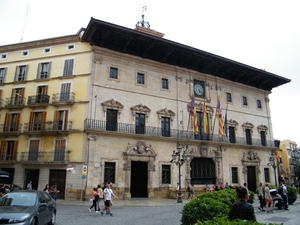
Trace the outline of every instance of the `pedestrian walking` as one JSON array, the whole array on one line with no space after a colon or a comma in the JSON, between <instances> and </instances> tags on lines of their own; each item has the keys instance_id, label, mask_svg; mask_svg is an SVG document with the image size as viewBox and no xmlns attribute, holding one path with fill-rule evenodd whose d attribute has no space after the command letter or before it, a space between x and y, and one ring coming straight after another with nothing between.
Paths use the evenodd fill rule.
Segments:
<instances>
[{"instance_id":1,"label":"pedestrian walking","mask_svg":"<svg viewBox=\"0 0 300 225\"><path fill-rule=\"evenodd\" d=\"M49 193L51 197L52 191L49 185L50 184L46 184L44 189L43 190L43 191L48 193L48 195Z\"/></svg>"},{"instance_id":2,"label":"pedestrian walking","mask_svg":"<svg viewBox=\"0 0 300 225\"><path fill-rule=\"evenodd\" d=\"M111 206L112 206L111 202L112 198L118 199L118 198L113 192L111 188L111 187L110 183L107 183L106 187L103 192L104 194L104 198L105 206L102 211L102 213L101 211L102 216L104 211L109 211L110 216L113 216L113 214L111 210Z\"/></svg>"},{"instance_id":3,"label":"pedestrian walking","mask_svg":"<svg viewBox=\"0 0 300 225\"><path fill-rule=\"evenodd\" d=\"M27 188L25 189L29 190L32 190L32 181L29 181L28 185L27 183Z\"/></svg>"},{"instance_id":4,"label":"pedestrian walking","mask_svg":"<svg viewBox=\"0 0 300 225\"><path fill-rule=\"evenodd\" d=\"M191 190L190 184L189 184L186 189L187 193L188 191L188 195L187 199L189 199L191 195L190 189Z\"/></svg>"},{"instance_id":5,"label":"pedestrian walking","mask_svg":"<svg viewBox=\"0 0 300 225\"><path fill-rule=\"evenodd\" d=\"M258 190L258 194L260 206L258 208L259 210L264 211L265 211L264 208L265 204L266 206L264 195L264 191L262 186L262 182L261 184L260 182Z\"/></svg>"},{"instance_id":6,"label":"pedestrian walking","mask_svg":"<svg viewBox=\"0 0 300 225\"><path fill-rule=\"evenodd\" d=\"M100 203L102 198L103 200L103 188L102 190L101 185L98 185L97 191L98 193L99 198L97 202L98 206L98 211L100 211Z\"/></svg>"},{"instance_id":7,"label":"pedestrian walking","mask_svg":"<svg viewBox=\"0 0 300 225\"><path fill-rule=\"evenodd\" d=\"M254 213L254 209L253 205L248 202L249 197L249 193L247 188L240 186L235 188L238 197L240 200L232 204L229 214L229 220L239 219L244 220L256 221L256 218Z\"/></svg>"},{"instance_id":8,"label":"pedestrian walking","mask_svg":"<svg viewBox=\"0 0 300 225\"><path fill-rule=\"evenodd\" d=\"M190 195L191 199L194 199L195 197L195 191L194 186L195 185L191 184L190 189Z\"/></svg>"},{"instance_id":9,"label":"pedestrian walking","mask_svg":"<svg viewBox=\"0 0 300 225\"><path fill-rule=\"evenodd\" d=\"M264 194L265 198L266 206L267 213L272 212L273 212L273 198L271 194L268 186L270 185L267 182L265 185Z\"/></svg>"},{"instance_id":10,"label":"pedestrian walking","mask_svg":"<svg viewBox=\"0 0 300 225\"><path fill-rule=\"evenodd\" d=\"M92 199L92 203L93 203L88 210L89 210L90 213L92 211L90 210L94 207L96 213L100 213L99 212L97 209L97 203L99 199L98 191L97 188L93 188L91 199Z\"/></svg>"},{"instance_id":11,"label":"pedestrian walking","mask_svg":"<svg viewBox=\"0 0 300 225\"><path fill-rule=\"evenodd\" d=\"M287 187L285 185L285 181L282 181L281 185L278 190L278 192L281 196L283 200L283 207L285 210L289 210L288 207L288 196L287 192L288 194Z\"/></svg>"},{"instance_id":12,"label":"pedestrian walking","mask_svg":"<svg viewBox=\"0 0 300 225\"><path fill-rule=\"evenodd\" d=\"M55 184L51 186L51 193L52 197L56 202L57 198L57 193L59 193L59 190L57 188L57 184Z\"/></svg>"}]
</instances>

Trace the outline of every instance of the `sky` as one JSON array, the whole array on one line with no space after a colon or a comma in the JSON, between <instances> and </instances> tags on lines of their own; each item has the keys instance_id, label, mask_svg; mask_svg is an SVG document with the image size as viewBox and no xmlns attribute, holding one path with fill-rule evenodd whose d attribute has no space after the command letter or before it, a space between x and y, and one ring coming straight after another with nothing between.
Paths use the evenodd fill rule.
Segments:
<instances>
[{"instance_id":1,"label":"sky","mask_svg":"<svg viewBox=\"0 0 300 225\"><path fill-rule=\"evenodd\" d=\"M0 0L0 45L4 45L62 36L76 34L79 29L88 25L90 17L133 29L142 16L142 7L146 5L145 20L149 22L152 29L165 34L164 38L227 58L250 66L255 67L292 80L291 82L273 89L270 95L270 105L274 138L280 140L291 140L300 145L300 135L298 130L300 126L299 105L300 91L300 43L300 15L299 10L300 2L296 0L189 0L182 1L166 0L89 0L82 1L65 0Z\"/></svg>"}]
</instances>

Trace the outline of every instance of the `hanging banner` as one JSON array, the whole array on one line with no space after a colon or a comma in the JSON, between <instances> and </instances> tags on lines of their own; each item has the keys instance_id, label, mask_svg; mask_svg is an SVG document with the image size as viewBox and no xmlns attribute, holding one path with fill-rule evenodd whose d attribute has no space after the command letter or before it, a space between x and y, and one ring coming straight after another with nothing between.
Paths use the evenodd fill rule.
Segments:
<instances>
[{"instance_id":1,"label":"hanging banner","mask_svg":"<svg viewBox=\"0 0 300 225\"><path fill-rule=\"evenodd\" d=\"M86 179L87 171L87 165L85 162L83 165L82 175L82 179Z\"/></svg>"}]
</instances>

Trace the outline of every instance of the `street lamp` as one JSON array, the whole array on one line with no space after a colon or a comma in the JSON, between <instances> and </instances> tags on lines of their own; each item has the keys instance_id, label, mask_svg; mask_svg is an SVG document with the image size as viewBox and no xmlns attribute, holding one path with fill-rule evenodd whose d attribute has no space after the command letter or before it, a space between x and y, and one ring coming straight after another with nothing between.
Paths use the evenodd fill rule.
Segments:
<instances>
[{"instance_id":1,"label":"street lamp","mask_svg":"<svg viewBox=\"0 0 300 225\"><path fill-rule=\"evenodd\" d=\"M274 170L275 184L277 186L276 170L277 167L276 162L275 151L273 151L272 150L271 155L269 159L269 163L266 165L271 166L272 166Z\"/></svg>"},{"instance_id":2,"label":"street lamp","mask_svg":"<svg viewBox=\"0 0 300 225\"><path fill-rule=\"evenodd\" d=\"M187 159L187 155L185 151L184 151L182 155L180 155L183 147L178 142L177 147L177 152L174 150L171 156L172 156L172 160L169 162L174 163L178 166L179 172L179 183L178 196L177 203L182 203L182 201L181 194L182 196L181 187L181 167L185 162Z\"/></svg>"}]
</instances>

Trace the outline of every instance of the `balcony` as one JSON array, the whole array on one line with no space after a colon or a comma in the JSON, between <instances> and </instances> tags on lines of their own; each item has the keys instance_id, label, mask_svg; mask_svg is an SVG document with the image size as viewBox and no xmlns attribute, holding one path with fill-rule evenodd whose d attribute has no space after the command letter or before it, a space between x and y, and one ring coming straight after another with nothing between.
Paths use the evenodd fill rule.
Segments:
<instances>
[{"instance_id":1,"label":"balcony","mask_svg":"<svg viewBox=\"0 0 300 225\"><path fill-rule=\"evenodd\" d=\"M33 96L29 96L27 102L28 106L32 107L39 106L47 106L49 103L50 96L48 95L37 95Z\"/></svg>"},{"instance_id":2,"label":"balcony","mask_svg":"<svg viewBox=\"0 0 300 225\"><path fill-rule=\"evenodd\" d=\"M16 152L8 151L2 151L4 152L0 152L0 161L1 165L3 163L13 163L15 162L17 158L17 154Z\"/></svg>"},{"instance_id":3,"label":"balcony","mask_svg":"<svg viewBox=\"0 0 300 225\"><path fill-rule=\"evenodd\" d=\"M24 97L18 96L14 96L16 97L6 98L5 103L5 108L12 109L20 109L25 107L26 102L26 98Z\"/></svg>"},{"instance_id":4,"label":"balcony","mask_svg":"<svg viewBox=\"0 0 300 225\"><path fill-rule=\"evenodd\" d=\"M193 131L180 130L172 129L168 130L164 130L160 127L143 126L143 127L132 124L120 123L108 123L105 121L89 119L85 119L84 124L84 128L85 130L105 132L111 132L127 134L132 135L139 135L157 137L183 139L204 141L205 142L212 142L241 145L253 146L270 147L274 147L274 141L265 141L264 145L262 145L261 139L251 139L251 143L243 137L236 137L234 143L230 142L228 137L220 138L216 133L212 137L210 141L205 134L201 137L200 135L195 135Z\"/></svg>"},{"instance_id":5,"label":"balcony","mask_svg":"<svg viewBox=\"0 0 300 225\"><path fill-rule=\"evenodd\" d=\"M19 135L21 131L22 127L22 124L0 124L0 135Z\"/></svg>"},{"instance_id":6,"label":"balcony","mask_svg":"<svg viewBox=\"0 0 300 225\"><path fill-rule=\"evenodd\" d=\"M71 151L62 149L58 149L54 151L45 151L31 150L28 152L21 152L21 155L20 162L24 164L68 164L69 162L69 156Z\"/></svg>"},{"instance_id":7,"label":"balcony","mask_svg":"<svg viewBox=\"0 0 300 225\"><path fill-rule=\"evenodd\" d=\"M75 102L75 93L71 92L63 92L61 93L53 94L52 100L52 104L55 105L73 105Z\"/></svg>"},{"instance_id":8,"label":"balcony","mask_svg":"<svg viewBox=\"0 0 300 225\"><path fill-rule=\"evenodd\" d=\"M24 133L29 134L35 134L40 133L44 134L55 133L67 133L71 132L72 128L72 121L59 121L57 122L50 121L46 122L42 122L38 123L39 122L29 123L24 123L24 130L23 128Z\"/></svg>"}]
</instances>

